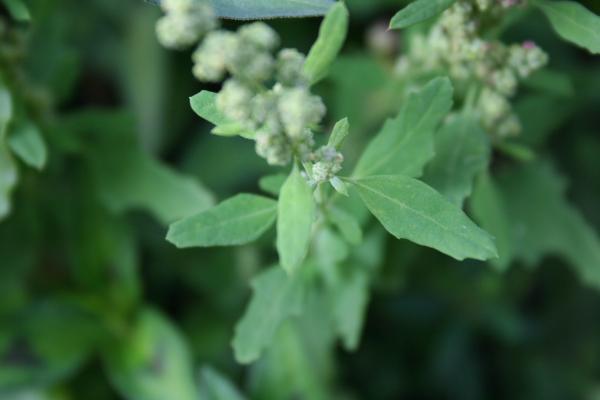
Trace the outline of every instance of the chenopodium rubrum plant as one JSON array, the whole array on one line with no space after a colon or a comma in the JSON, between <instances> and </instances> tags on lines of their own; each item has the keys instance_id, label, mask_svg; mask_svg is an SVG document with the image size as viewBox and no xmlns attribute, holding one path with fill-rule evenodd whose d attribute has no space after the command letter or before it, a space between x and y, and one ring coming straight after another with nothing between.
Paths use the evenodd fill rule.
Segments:
<instances>
[{"instance_id":1,"label":"chenopodium rubrum plant","mask_svg":"<svg viewBox=\"0 0 600 400\"><path fill-rule=\"evenodd\" d=\"M433 155L433 135L453 106L453 86L447 77L438 77L408 95L400 115L388 122L366 148L351 174L342 174L344 140L351 130L347 118L337 122L325 144L321 145L317 134L327 113L323 99L311 92L311 87L324 78L343 45L348 28L348 12L343 2L335 3L324 18L317 40L306 57L295 49L277 50L280 41L276 32L261 22L244 25L235 32L212 29L216 24L205 9L193 7L191 1L163 1L166 15L157 28L162 43L176 48L190 44L192 36L203 38L193 56L195 76L202 81L215 82L227 78L219 93L203 91L191 98L191 106L198 115L216 126L211 133L223 136L240 136L253 141L258 155L271 165L289 168L287 176L274 175L261 179L261 187L276 198L246 193L237 195L204 212L171 224L167 239L180 248L242 245L256 240L276 223L279 265L266 270L253 280L254 295L244 316L237 326L233 343L237 361L244 363L255 362L274 339L276 333L284 322L307 311L315 298L326 299L316 311L330 316L336 332L347 349L357 347L371 277L378 262L371 248L378 245L377 235L363 238L360 211L355 212L357 199L361 210L366 207L393 236L436 249L460 261L467 258L486 260L497 256L493 238L474 223L459 207L418 178ZM202 25L188 20L186 25L196 27L197 31L183 33L165 28L170 18L178 18L183 2Z\"/></svg>"}]
</instances>

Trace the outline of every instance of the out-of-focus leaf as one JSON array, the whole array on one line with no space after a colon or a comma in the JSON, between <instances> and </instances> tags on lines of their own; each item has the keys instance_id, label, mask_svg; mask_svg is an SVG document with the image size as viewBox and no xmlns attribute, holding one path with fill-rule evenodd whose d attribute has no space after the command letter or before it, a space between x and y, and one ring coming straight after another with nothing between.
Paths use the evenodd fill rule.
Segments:
<instances>
[{"instance_id":1,"label":"out-of-focus leaf","mask_svg":"<svg viewBox=\"0 0 600 400\"><path fill-rule=\"evenodd\" d=\"M512 244L516 257L531 265L536 265L546 254L555 254L563 257L570 262L583 281L596 287L600 287L600 240L597 234L578 211L565 200L565 183L558 173L547 163L539 162L527 164L501 175L500 186L503 195L512 229Z\"/></svg>"},{"instance_id":2,"label":"out-of-focus leaf","mask_svg":"<svg viewBox=\"0 0 600 400\"><path fill-rule=\"evenodd\" d=\"M304 67L304 71L306 75L310 80L313 85L326 76L332 63L336 58L342 47L345 41L348 30L349 18L348 10L342 1L333 5L322 22L318 38L308 54Z\"/></svg>"},{"instance_id":3,"label":"out-of-focus leaf","mask_svg":"<svg viewBox=\"0 0 600 400\"><path fill-rule=\"evenodd\" d=\"M180 248L191 247L228 246L245 244L254 241L264 233L275 221L277 213L277 202L265 197L248 194L240 194L227 200L212 208L193 216L185 218L171 225L166 239Z\"/></svg>"},{"instance_id":4,"label":"out-of-focus leaf","mask_svg":"<svg viewBox=\"0 0 600 400\"><path fill-rule=\"evenodd\" d=\"M8 138L8 142L11 149L20 159L28 165L39 170L43 169L46 163L47 157L47 149L43 138L38 128L33 123L25 123L13 129Z\"/></svg>"},{"instance_id":5,"label":"out-of-focus leaf","mask_svg":"<svg viewBox=\"0 0 600 400\"><path fill-rule=\"evenodd\" d=\"M412 2L393 17L390 23L390 29L401 29L423 22L440 14L457 1L455 0L417 0Z\"/></svg>"},{"instance_id":6,"label":"out-of-focus leaf","mask_svg":"<svg viewBox=\"0 0 600 400\"><path fill-rule=\"evenodd\" d=\"M27 22L31 20L31 16L27 7L23 0L3 0L3 2L7 8L12 17L16 20L22 22Z\"/></svg>"},{"instance_id":7,"label":"out-of-focus leaf","mask_svg":"<svg viewBox=\"0 0 600 400\"><path fill-rule=\"evenodd\" d=\"M13 116L13 107L11 94L0 80L0 221L9 214L11 207L10 196L13 189L16 184L18 176L17 170L12 158L5 140L9 122L10 122Z\"/></svg>"},{"instance_id":8,"label":"out-of-focus leaf","mask_svg":"<svg viewBox=\"0 0 600 400\"><path fill-rule=\"evenodd\" d=\"M560 127L572 113L574 108L571 102L565 102L564 100L541 95L527 96L516 102L515 109L523 125L523 133L519 139L526 144L534 146L538 146L544 143L553 133L557 132ZM553 110L553 113L539 113L539 110Z\"/></svg>"},{"instance_id":9,"label":"out-of-focus leaf","mask_svg":"<svg viewBox=\"0 0 600 400\"><path fill-rule=\"evenodd\" d=\"M321 15L325 14L334 2L334 0L279 0L275 1L269 0L211 0L219 17L244 20L283 17L300 17Z\"/></svg>"},{"instance_id":10,"label":"out-of-focus leaf","mask_svg":"<svg viewBox=\"0 0 600 400\"><path fill-rule=\"evenodd\" d=\"M206 400L244 400L245 398L232 383L227 378L211 367L203 367L200 373L200 391L201 399Z\"/></svg>"},{"instance_id":11,"label":"out-of-focus leaf","mask_svg":"<svg viewBox=\"0 0 600 400\"><path fill-rule=\"evenodd\" d=\"M251 301L243 317L237 324L233 341L233 346L237 361L245 364L250 363L258 359L263 351L271 342L281 324L290 317L299 314L302 310L304 298L305 282L303 274L288 275L279 267L272 267L259 275L252 281L253 295Z\"/></svg>"},{"instance_id":12,"label":"out-of-focus leaf","mask_svg":"<svg viewBox=\"0 0 600 400\"><path fill-rule=\"evenodd\" d=\"M482 130L475 116L462 114L456 116L441 129L436 136L435 151L436 155L428 165L425 171L424 181L448 198L454 204L461 206L463 201L471 194L474 178L488 166L490 155L490 144L486 132Z\"/></svg>"},{"instance_id":13,"label":"out-of-focus leaf","mask_svg":"<svg viewBox=\"0 0 600 400\"><path fill-rule=\"evenodd\" d=\"M434 156L434 146L433 133L439 124L449 111L453 103L453 88L449 78L436 78L427 84L422 90L410 94L407 99L399 116L386 122L382 130L370 143L360 159L354 173L358 178L377 174L400 174L413 177L421 175L425 164Z\"/></svg>"},{"instance_id":14,"label":"out-of-focus leaf","mask_svg":"<svg viewBox=\"0 0 600 400\"><path fill-rule=\"evenodd\" d=\"M337 228L344 238L345 240L354 245L358 245L362 240L362 231L360 225L355 217L341 209L335 207L331 207L327 215L332 224Z\"/></svg>"},{"instance_id":15,"label":"out-of-focus leaf","mask_svg":"<svg viewBox=\"0 0 600 400\"><path fill-rule=\"evenodd\" d=\"M291 276L298 269L304 260L308 252L316 209L312 191L307 181L301 174L297 166L294 166L293 170L281 189L278 205L277 234L277 248L281 265Z\"/></svg>"},{"instance_id":16,"label":"out-of-focus leaf","mask_svg":"<svg viewBox=\"0 0 600 400\"><path fill-rule=\"evenodd\" d=\"M407 239L423 246L431 247L456 259L461 260L468 258L483 260L497 257L495 246L491 237L472 222L462 211L433 189L420 181L404 176L376 176L358 179L353 181L367 207L390 233L400 239Z\"/></svg>"},{"instance_id":17,"label":"out-of-focus leaf","mask_svg":"<svg viewBox=\"0 0 600 400\"><path fill-rule=\"evenodd\" d=\"M104 356L106 370L113 385L126 400L162 400L166 399L197 400L198 396L190 352L183 338L174 325L159 313L152 310L146 309L140 314L128 336L122 338L105 349Z\"/></svg>"},{"instance_id":18,"label":"out-of-focus leaf","mask_svg":"<svg viewBox=\"0 0 600 400\"><path fill-rule=\"evenodd\" d=\"M487 173L483 173L476 182L474 190L470 200L470 205L474 218L481 226L481 227L494 236L496 245L498 252L498 258L490 260L490 263L503 271L507 269L512 261L513 255L512 246L511 221L507 212L504 199L498 189L495 181Z\"/></svg>"},{"instance_id":19,"label":"out-of-focus leaf","mask_svg":"<svg viewBox=\"0 0 600 400\"><path fill-rule=\"evenodd\" d=\"M190 104L194 112L201 117L216 126L211 132L216 135L221 136L241 136L250 139L254 138L255 133L247 131L238 123L230 120L217 109L216 102L216 93L210 92L204 90L190 98Z\"/></svg>"},{"instance_id":20,"label":"out-of-focus leaf","mask_svg":"<svg viewBox=\"0 0 600 400\"><path fill-rule=\"evenodd\" d=\"M524 81L524 85L544 93L560 97L570 97L574 95L575 89L569 74L547 69L541 69L533 74L527 79Z\"/></svg>"},{"instance_id":21,"label":"out-of-focus leaf","mask_svg":"<svg viewBox=\"0 0 600 400\"><path fill-rule=\"evenodd\" d=\"M259 181L259 187L264 191L275 196L279 196L281 189L285 182L288 177L284 174L274 174L276 175L271 175L263 177Z\"/></svg>"},{"instance_id":22,"label":"out-of-focus leaf","mask_svg":"<svg viewBox=\"0 0 600 400\"><path fill-rule=\"evenodd\" d=\"M535 0L533 3L545 13L557 33L564 39L586 49L594 54L600 54L600 17L594 14L578 2L570 1L561 1Z\"/></svg>"}]
</instances>

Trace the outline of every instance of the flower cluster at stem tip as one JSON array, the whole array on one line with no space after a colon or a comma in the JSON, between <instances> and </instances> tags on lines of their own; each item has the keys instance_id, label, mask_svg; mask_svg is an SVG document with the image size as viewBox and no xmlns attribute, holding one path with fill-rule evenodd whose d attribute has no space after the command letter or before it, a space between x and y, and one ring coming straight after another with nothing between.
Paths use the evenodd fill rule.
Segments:
<instances>
[{"instance_id":1,"label":"flower cluster at stem tip","mask_svg":"<svg viewBox=\"0 0 600 400\"><path fill-rule=\"evenodd\" d=\"M499 21L508 10L521 4L521 0L460 0L442 14L442 15L426 36L418 34L411 38L410 52L400 57L397 66L398 74L405 75L416 69L431 71L445 68L456 83L468 86L476 81L481 87L475 107L480 116L481 122L488 132L499 138L517 135L521 132L521 124L510 103L510 98L516 94L520 82L548 63L548 55L531 40L520 44L507 45L499 41L484 38L485 30Z\"/></svg>"},{"instance_id":2,"label":"flower cluster at stem tip","mask_svg":"<svg viewBox=\"0 0 600 400\"><path fill-rule=\"evenodd\" d=\"M166 47L180 49L199 43L192 56L194 65L192 72L197 79L207 82L219 82L226 79L216 98L217 109L227 118L246 131L253 132L257 154L273 166L286 166L295 159L305 165L308 180L314 185L332 180L342 168L343 156L333 146L315 146L314 130L318 128L326 113L326 108L321 98L310 91L310 82L304 71L305 55L294 49L285 48L278 51L280 40L278 33L264 23L258 22L243 25L235 32L217 29L218 21L209 3L203 0L162 0L162 8L166 14L157 22L157 32L160 42Z\"/></svg>"}]
</instances>

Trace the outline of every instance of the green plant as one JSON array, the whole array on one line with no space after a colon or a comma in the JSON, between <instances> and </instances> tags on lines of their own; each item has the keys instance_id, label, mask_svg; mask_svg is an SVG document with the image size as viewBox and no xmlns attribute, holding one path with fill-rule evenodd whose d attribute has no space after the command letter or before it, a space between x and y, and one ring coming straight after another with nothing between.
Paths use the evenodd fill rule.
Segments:
<instances>
[{"instance_id":1,"label":"green plant","mask_svg":"<svg viewBox=\"0 0 600 400\"><path fill-rule=\"evenodd\" d=\"M7 219L0 233L0 255L7 266L1 305L6 321L0 333L0 393L19 398L27 387L43 398L73 398L83 392L59 384L90 367L89 360L99 359L112 388L125 399L241 399L245 397L227 378L208 366L195 376L197 358L179 326L151 303L167 304L178 288L162 280L166 264L178 265L180 275L192 277L186 266L207 261L208 277L194 277L209 306L192 302L190 316L211 309L204 331L191 329L206 354L213 345L230 355L229 340L237 364L250 364L249 397L260 399L323 399L350 398L336 381L334 355L339 342L347 352L359 349L372 289L380 286L389 274L402 281L399 269L389 272L390 248L402 248L408 256L432 248L445 256L432 255L435 264L462 260L471 268L487 268L500 283L511 264L536 264L548 253L564 257L583 282L596 288L600 285L600 241L594 229L565 198L564 182L541 145L563 117L585 105L574 100L550 117L537 111L568 102L575 90L574 76L553 65L553 54L531 40L507 40L507 33L533 12L543 13L560 37L594 54L600 53L600 18L578 3L568 1L417 0L405 6L391 20L390 29L402 30L403 52L397 57L397 35L374 26L368 39L373 54L344 55L342 51L351 26L349 9L376 8L375 2L314 0L297 1L163 0L144 5L145 12L162 11L154 29L159 43L173 51L193 48L191 75L206 85L220 85L218 91L203 90L189 98L192 111L212 125L209 131L228 147L221 158L202 165L221 181L237 162L236 174L249 168L266 173L257 181L262 195L230 185L234 195L218 202L208 188L153 157L161 143L149 134L136 139L134 122L125 113L85 108L64 114L57 105L69 86L70 52L59 40L37 33L35 16L53 12L40 1L3 0L11 20L3 16L0 27L0 216ZM137 110L144 133L166 131L181 110L160 99L168 91L151 83L167 69L159 57L146 61L154 40L138 41L149 36L154 14L131 28L134 73L120 71L129 108ZM247 20L324 15L317 38L306 55L294 48L279 48L286 41L265 22L238 23L235 29L220 28L226 18ZM168 229L166 245L145 220L122 214L143 209ZM151 273L152 290L145 294L140 265L162 264ZM234 329L230 318L238 317L248 280L253 293ZM251 147L256 155L239 157L235 149ZM203 250L196 254L190 248L227 247L237 250ZM175 74L181 87L198 84ZM400 240L389 245L386 233ZM187 316L185 325L194 325L193 317ZM218 314L227 309L226 323ZM84 375L81 385L94 380Z\"/></svg>"}]
</instances>

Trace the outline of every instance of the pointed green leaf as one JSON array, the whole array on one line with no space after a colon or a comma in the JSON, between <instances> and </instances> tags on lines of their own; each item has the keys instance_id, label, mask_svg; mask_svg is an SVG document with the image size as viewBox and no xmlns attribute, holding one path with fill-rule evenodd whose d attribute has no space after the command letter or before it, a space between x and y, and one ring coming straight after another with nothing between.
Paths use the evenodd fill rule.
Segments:
<instances>
[{"instance_id":1,"label":"pointed green leaf","mask_svg":"<svg viewBox=\"0 0 600 400\"><path fill-rule=\"evenodd\" d=\"M201 395L200 399L205 400L244 400L245 398L232 383L227 378L211 367L204 367L200 372L200 387Z\"/></svg>"},{"instance_id":2,"label":"pointed green leaf","mask_svg":"<svg viewBox=\"0 0 600 400\"><path fill-rule=\"evenodd\" d=\"M128 400L162 400L166 399L193 400L198 400L191 354L184 339L173 324L157 312L150 310L144 310L140 315L129 335L119 342L112 345L103 352L105 356L105 365L110 379L114 387Z\"/></svg>"},{"instance_id":3,"label":"pointed green leaf","mask_svg":"<svg viewBox=\"0 0 600 400\"><path fill-rule=\"evenodd\" d=\"M302 274L288 275L280 267L274 267L264 271L252 281L253 295L250 303L243 317L236 326L233 346L237 361L244 364L253 362L258 359L263 351L272 341L281 323L291 316L299 314L302 310L304 298L304 280Z\"/></svg>"},{"instance_id":4,"label":"pointed green leaf","mask_svg":"<svg viewBox=\"0 0 600 400\"><path fill-rule=\"evenodd\" d=\"M486 260L497 256L495 246L491 237L477 226L458 208L433 189L420 181L404 176L376 176L354 180L358 192L368 208L391 234L400 239L407 239L421 245L433 248L459 260L470 258L481 260Z\"/></svg>"},{"instance_id":5,"label":"pointed green leaf","mask_svg":"<svg viewBox=\"0 0 600 400\"><path fill-rule=\"evenodd\" d=\"M27 7L23 0L3 0L6 7L14 20L21 22L27 22L31 20L31 16Z\"/></svg>"},{"instance_id":6,"label":"pointed green leaf","mask_svg":"<svg viewBox=\"0 0 600 400\"><path fill-rule=\"evenodd\" d=\"M344 118L336 123L333 129L330 137L328 142L328 146L334 147L339 149L341 145L349 133L350 126L347 118Z\"/></svg>"},{"instance_id":7,"label":"pointed green leaf","mask_svg":"<svg viewBox=\"0 0 600 400\"><path fill-rule=\"evenodd\" d=\"M254 133L246 130L238 123L229 119L219 111L216 105L216 93L204 90L190 98L190 104L192 109L197 115L216 126L211 132L212 133L219 136L241 136L250 139L254 137Z\"/></svg>"},{"instance_id":8,"label":"pointed green leaf","mask_svg":"<svg viewBox=\"0 0 600 400\"><path fill-rule=\"evenodd\" d=\"M382 130L369 144L359 161L353 176L361 177L378 174L400 174L415 177L421 175L424 166L434 155L433 133L442 120L453 106L453 88L449 78L436 78L427 84L422 90L410 94L404 104L399 116L386 122Z\"/></svg>"},{"instance_id":9,"label":"pointed green leaf","mask_svg":"<svg viewBox=\"0 0 600 400\"><path fill-rule=\"evenodd\" d=\"M277 202L265 197L249 194L239 194L210 209L193 216L185 218L171 225L166 239L180 248L193 247L228 246L245 244L253 241L260 237L275 221L277 210Z\"/></svg>"},{"instance_id":10,"label":"pointed green leaf","mask_svg":"<svg viewBox=\"0 0 600 400\"><path fill-rule=\"evenodd\" d=\"M562 38L590 51L591 53L600 54L600 16L596 15L577 2L571 1L561 1L535 0L533 3L544 12L555 30Z\"/></svg>"},{"instance_id":11,"label":"pointed green leaf","mask_svg":"<svg viewBox=\"0 0 600 400\"><path fill-rule=\"evenodd\" d=\"M425 172L424 181L444 195L454 204L461 206L465 198L469 196L471 192L474 178L487 167L490 157L490 143L486 133L480 126L476 116L460 114L456 116L440 130L436 137L435 150L436 155L428 165Z\"/></svg>"},{"instance_id":12,"label":"pointed green leaf","mask_svg":"<svg viewBox=\"0 0 600 400\"><path fill-rule=\"evenodd\" d=\"M390 29L401 29L423 22L440 14L456 2L456 0L416 0L397 13L392 19L390 23Z\"/></svg>"},{"instance_id":13,"label":"pointed green leaf","mask_svg":"<svg viewBox=\"0 0 600 400\"><path fill-rule=\"evenodd\" d=\"M38 128L34 125L30 123L26 123L15 128L9 136L8 141L12 151L24 162L28 165L39 170L43 169L46 163L47 157L47 149L43 138Z\"/></svg>"},{"instance_id":14,"label":"pointed green leaf","mask_svg":"<svg viewBox=\"0 0 600 400\"><path fill-rule=\"evenodd\" d=\"M283 17L301 17L322 15L326 13L333 3L333 0L279 0L275 1L271 0L211 0L218 16L222 18L239 19L239 20L260 19Z\"/></svg>"},{"instance_id":15,"label":"pointed green leaf","mask_svg":"<svg viewBox=\"0 0 600 400\"><path fill-rule=\"evenodd\" d=\"M315 204L312 191L306 180L301 174L296 165L281 190L278 206L277 233L277 248L281 265L289 274L293 274L303 262L307 254L311 238L312 227L315 216Z\"/></svg>"},{"instance_id":16,"label":"pointed green leaf","mask_svg":"<svg viewBox=\"0 0 600 400\"><path fill-rule=\"evenodd\" d=\"M501 271L506 271L513 259L511 227L510 221L502 195L499 191L495 182L487 173L483 173L477 181L472 195L470 201L470 208L476 221L481 225L481 227L494 236L499 257L489 261Z\"/></svg>"},{"instance_id":17,"label":"pointed green leaf","mask_svg":"<svg viewBox=\"0 0 600 400\"><path fill-rule=\"evenodd\" d=\"M331 65L342 48L348 32L349 16L348 10L343 2L337 2L331 8L325 17L321 25L318 38L308 54L304 68L304 72L310 80L313 85L326 76Z\"/></svg>"}]
</instances>

